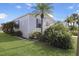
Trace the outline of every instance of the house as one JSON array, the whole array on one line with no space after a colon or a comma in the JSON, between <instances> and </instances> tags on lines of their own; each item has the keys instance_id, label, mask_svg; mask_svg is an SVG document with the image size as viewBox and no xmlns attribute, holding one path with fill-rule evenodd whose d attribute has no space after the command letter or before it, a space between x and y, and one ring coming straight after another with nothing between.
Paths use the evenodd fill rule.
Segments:
<instances>
[{"instance_id":1,"label":"house","mask_svg":"<svg viewBox=\"0 0 79 59\"><path fill-rule=\"evenodd\" d=\"M41 19L39 14L36 18L34 14L30 13L28 14L26 14L22 16L15 19L14 21L17 25L18 23L18 29L16 28L13 29L16 31L20 30L22 32L22 36L25 38L29 38L30 35L34 32L40 32L41 30ZM46 14L43 20L43 31L48 28L48 27L54 23L53 16L50 14Z\"/></svg>"}]
</instances>

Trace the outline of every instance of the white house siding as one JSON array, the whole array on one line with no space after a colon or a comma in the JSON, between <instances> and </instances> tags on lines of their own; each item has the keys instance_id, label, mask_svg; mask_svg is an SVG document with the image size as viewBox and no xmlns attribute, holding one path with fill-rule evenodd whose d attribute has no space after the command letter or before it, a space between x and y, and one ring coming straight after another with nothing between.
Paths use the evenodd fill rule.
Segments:
<instances>
[{"instance_id":1,"label":"white house siding","mask_svg":"<svg viewBox=\"0 0 79 59\"><path fill-rule=\"evenodd\" d=\"M34 31L35 33L36 24L36 20L34 16L33 15L29 15L29 20L28 22L29 26L28 31L29 37Z\"/></svg>"},{"instance_id":2,"label":"white house siding","mask_svg":"<svg viewBox=\"0 0 79 59\"><path fill-rule=\"evenodd\" d=\"M42 30L40 28L36 28L36 17L32 16L34 15L29 15L29 27L28 32L29 36L34 32L40 32Z\"/></svg>"},{"instance_id":3,"label":"white house siding","mask_svg":"<svg viewBox=\"0 0 79 59\"><path fill-rule=\"evenodd\" d=\"M23 37L28 38L29 38L30 35L34 32L40 32L41 30L41 28L36 28L36 17L35 18L32 14L28 14L26 15L16 19L17 20L19 20L19 30L22 32L23 36ZM49 16L50 17L46 16L45 17L43 20L44 24L43 22L43 30L44 28L43 32L48 26L46 26L47 21L50 25L51 24L54 23L52 21L53 19ZM39 20L41 20L40 16L37 17Z\"/></svg>"},{"instance_id":4,"label":"white house siding","mask_svg":"<svg viewBox=\"0 0 79 59\"><path fill-rule=\"evenodd\" d=\"M22 32L23 36L23 37L28 38L29 38L30 35L34 32L38 31L39 33L40 29L38 28L36 28L36 18L32 15L28 15L30 14L27 15L17 19L18 20L19 20L20 31Z\"/></svg>"},{"instance_id":5,"label":"white house siding","mask_svg":"<svg viewBox=\"0 0 79 59\"><path fill-rule=\"evenodd\" d=\"M19 29L22 33L22 36L26 38L27 37L28 38L29 37L28 32L28 25L29 27L28 21L28 17L30 16L26 15L28 16L24 16L16 19L18 22L19 20Z\"/></svg>"}]
</instances>

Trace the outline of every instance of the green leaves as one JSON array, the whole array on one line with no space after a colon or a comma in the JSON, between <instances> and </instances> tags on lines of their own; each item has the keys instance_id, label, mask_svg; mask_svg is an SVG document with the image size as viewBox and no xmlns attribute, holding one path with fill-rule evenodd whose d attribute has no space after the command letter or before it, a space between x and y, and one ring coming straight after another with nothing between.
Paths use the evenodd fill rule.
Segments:
<instances>
[{"instance_id":1,"label":"green leaves","mask_svg":"<svg viewBox=\"0 0 79 59\"><path fill-rule=\"evenodd\" d=\"M68 33L67 29L63 24L57 23L53 25L45 31L44 35L45 39L43 40L46 40L48 43L49 44L55 47L63 49L68 49L72 47L71 41L72 37L71 39L71 35L72 34Z\"/></svg>"}]
</instances>

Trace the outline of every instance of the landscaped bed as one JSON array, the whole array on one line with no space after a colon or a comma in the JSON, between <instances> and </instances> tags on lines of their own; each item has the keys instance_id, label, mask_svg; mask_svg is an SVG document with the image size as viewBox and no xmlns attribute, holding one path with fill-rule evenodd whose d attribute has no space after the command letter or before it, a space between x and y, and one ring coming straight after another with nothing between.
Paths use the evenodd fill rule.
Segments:
<instances>
[{"instance_id":1,"label":"landscaped bed","mask_svg":"<svg viewBox=\"0 0 79 59\"><path fill-rule=\"evenodd\" d=\"M77 38L75 36L73 41L74 47L74 49L71 49L65 50L57 48L51 47L47 45L42 42L41 42L34 40L26 39L28 40L23 40L18 38L14 36L10 36L10 35L4 33L0 33L0 55L8 56L6 55L11 56L11 55L14 56L12 55L16 56L20 56L18 55L23 56L29 56L27 55L31 56L29 55L36 56L44 56L42 55L49 56L60 56L58 55L63 56L68 55L69 56L76 55L75 51L76 52L75 50L76 46L76 42Z\"/></svg>"}]
</instances>

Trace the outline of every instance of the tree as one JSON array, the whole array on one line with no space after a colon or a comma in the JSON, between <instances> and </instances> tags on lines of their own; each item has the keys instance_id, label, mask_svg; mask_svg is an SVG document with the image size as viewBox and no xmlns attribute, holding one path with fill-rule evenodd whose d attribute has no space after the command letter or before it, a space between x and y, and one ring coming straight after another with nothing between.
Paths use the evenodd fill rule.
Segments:
<instances>
[{"instance_id":1,"label":"tree","mask_svg":"<svg viewBox=\"0 0 79 59\"><path fill-rule=\"evenodd\" d=\"M15 23L13 22L9 22L5 24L3 24L2 30L6 33L13 33L14 32L13 28Z\"/></svg>"},{"instance_id":2,"label":"tree","mask_svg":"<svg viewBox=\"0 0 79 59\"><path fill-rule=\"evenodd\" d=\"M74 27L78 16L78 15L79 14L73 13L71 16L67 17L68 18L64 21L68 23L68 27L70 23L71 24L73 25L70 25Z\"/></svg>"},{"instance_id":3,"label":"tree","mask_svg":"<svg viewBox=\"0 0 79 59\"><path fill-rule=\"evenodd\" d=\"M78 14L74 13L71 15L71 16L73 20L73 27L78 17Z\"/></svg>"},{"instance_id":4,"label":"tree","mask_svg":"<svg viewBox=\"0 0 79 59\"><path fill-rule=\"evenodd\" d=\"M66 17L68 18L64 21L67 22L69 28L69 24L72 24L73 20L71 16L70 17Z\"/></svg>"},{"instance_id":5,"label":"tree","mask_svg":"<svg viewBox=\"0 0 79 59\"><path fill-rule=\"evenodd\" d=\"M41 21L41 32L43 35L43 21L45 14L50 13L52 10L52 5L50 4L43 3L39 3L38 5L37 3L35 7L34 7L36 15L36 16L40 15Z\"/></svg>"}]
</instances>

